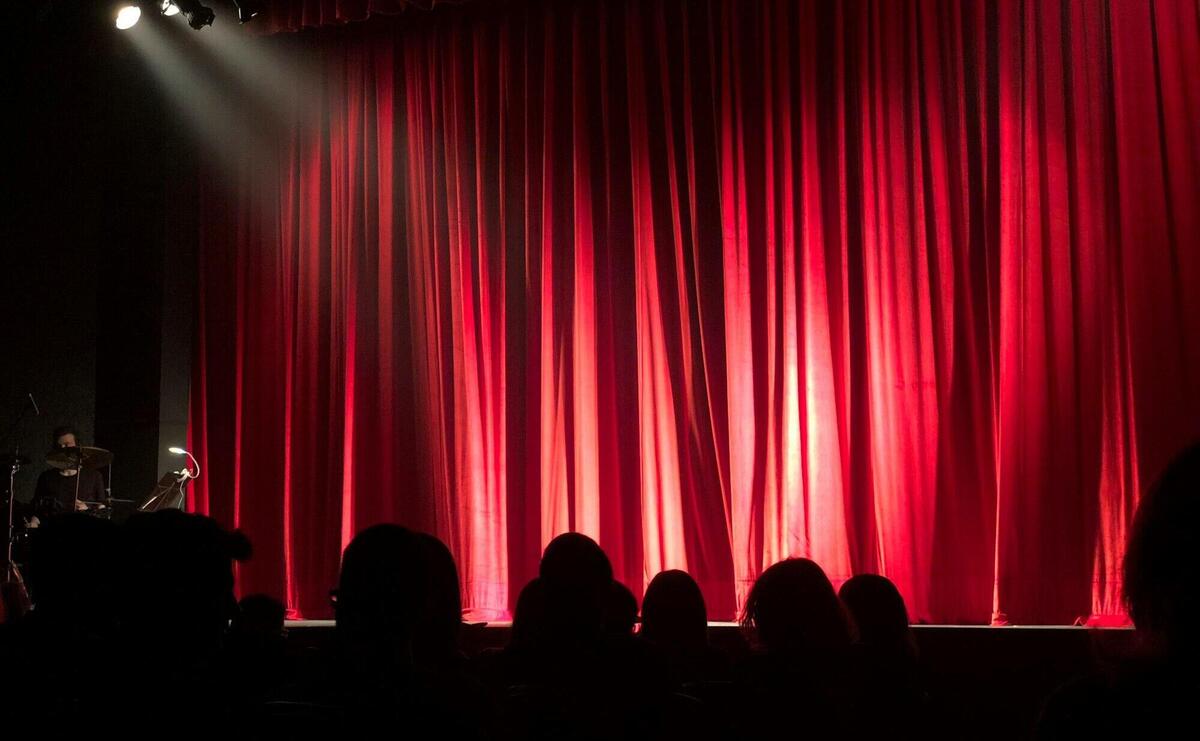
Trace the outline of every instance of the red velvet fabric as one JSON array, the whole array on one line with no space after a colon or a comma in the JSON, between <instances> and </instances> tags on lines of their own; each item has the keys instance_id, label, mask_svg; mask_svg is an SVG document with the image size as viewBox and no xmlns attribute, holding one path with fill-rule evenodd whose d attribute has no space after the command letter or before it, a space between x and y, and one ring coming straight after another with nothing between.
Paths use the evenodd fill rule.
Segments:
<instances>
[{"instance_id":1,"label":"red velvet fabric","mask_svg":"<svg viewBox=\"0 0 1200 741\"><path fill-rule=\"evenodd\" d=\"M635 593L661 568L686 568L702 584L713 617L730 617L760 570L789 554L815 558L836 582L866 570L891 576L919 619L985 623L998 611L1019 622L1068 623L1078 616L1119 614L1121 545L1140 492L1175 449L1200 434L1200 15L1197 2L709 2L472 4L270 39L286 58L312 65L268 143L206 182L191 438L207 474L194 488L194 507L246 530L257 555L240 570L242 590L283 593L294 615L325 616L342 546L363 526L388 519L437 533L455 552L471 617L504 616L553 534L577 529L598 539Z\"/></svg>"}]
</instances>

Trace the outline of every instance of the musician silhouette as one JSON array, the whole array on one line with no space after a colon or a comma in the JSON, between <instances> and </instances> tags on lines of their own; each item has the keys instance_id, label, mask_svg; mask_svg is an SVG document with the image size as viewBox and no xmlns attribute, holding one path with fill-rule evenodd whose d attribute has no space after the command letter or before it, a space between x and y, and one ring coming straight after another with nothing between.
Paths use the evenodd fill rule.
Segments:
<instances>
[{"instance_id":1,"label":"musician silhouette","mask_svg":"<svg viewBox=\"0 0 1200 741\"><path fill-rule=\"evenodd\" d=\"M85 452L93 449L79 447L77 431L67 425L55 429L52 434L50 451L47 460L51 466L38 477L33 503L36 516L43 520L50 516L72 511L87 511L90 503L100 504L106 502L105 484L96 464L103 465L103 462L90 460Z\"/></svg>"}]
</instances>

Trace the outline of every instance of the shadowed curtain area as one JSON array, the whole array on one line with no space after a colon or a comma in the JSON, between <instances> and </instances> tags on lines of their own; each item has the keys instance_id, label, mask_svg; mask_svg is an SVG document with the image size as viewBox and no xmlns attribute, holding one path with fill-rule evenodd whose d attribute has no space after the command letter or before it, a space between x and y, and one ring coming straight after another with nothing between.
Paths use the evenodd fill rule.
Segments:
<instances>
[{"instance_id":1,"label":"shadowed curtain area","mask_svg":"<svg viewBox=\"0 0 1200 741\"><path fill-rule=\"evenodd\" d=\"M1200 430L1200 2L757 2L473 3L257 38L278 59L308 70L264 99L252 85L223 87L235 129L251 132L253 146L226 150L203 178L197 338L189 436L205 472L192 491L194 509L246 530L257 552L238 574L243 591L283 593L292 616L327 617L341 549L358 529L389 520L437 533L456 555L470 617L504 617L551 536L572 529L596 538L636 594L660 569L687 569L701 585L713 617L732 617L754 577L775 560L794 554L816 559L836 583L871 570L894 579L916 618L940 622L1069 622L1082 615L1119 615L1119 564L1137 496L1170 456Z\"/></svg>"}]
</instances>

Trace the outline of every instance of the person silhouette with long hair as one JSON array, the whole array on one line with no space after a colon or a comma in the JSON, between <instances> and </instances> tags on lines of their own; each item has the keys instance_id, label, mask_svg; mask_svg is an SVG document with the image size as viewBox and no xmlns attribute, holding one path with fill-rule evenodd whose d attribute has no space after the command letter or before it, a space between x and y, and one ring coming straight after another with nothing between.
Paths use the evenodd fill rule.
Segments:
<instances>
[{"instance_id":1,"label":"person silhouette with long hair","mask_svg":"<svg viewBox=\"0 0 1200 741\"><path fill-rule=\"evenodd\" d=\"M1187 738L1200 734L1195 699L1200 687L1195 668L1200 657L1200 638L1195 630L1200 607L1200 485L1200 444L1194 444L1175 456L1138 505L1128 540L1123 566L1123 596L1136 629L1136 654L1108 672L1078 680L1064 687L1050 699L1039 721L1037 737L1045 739L1138 738Z\"/></svg>"},{"instance_id":2,"label":"person silhouette with long hair","mask_svg":"<svg viewBox=\"0 0 1200 741\"><path fill-rule=\"evenodd\" d=\"M742 621L758 650L736 668L737 677L747 696L746 735L758 736L797 724L816 738L853 731L852 684L855 673L851 648L854 629L825 572L810 559L790 558L772 565L757 578L746 600Z\"/></svg>"}]
</instances>

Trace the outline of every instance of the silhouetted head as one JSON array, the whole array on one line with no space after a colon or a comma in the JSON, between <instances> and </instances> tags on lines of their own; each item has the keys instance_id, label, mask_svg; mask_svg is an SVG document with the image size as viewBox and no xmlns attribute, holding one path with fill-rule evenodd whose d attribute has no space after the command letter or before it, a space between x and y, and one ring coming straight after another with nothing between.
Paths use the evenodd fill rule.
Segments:
<instances>
[{"instance_id":1,"label":"silhouetted head","mask_svg":"<svg viewBox=\"0 0 1200 741\"><path fill-rule=\"evenodd\" d=\"M760 641L769 652L791 652L838 653L850 645L851 630L844 610L828 578L815 562L802 558L791 558L772 565L758 577L748 596L743 615L743 625L754 628Z\"/></svg>"},{"instance_id":2,"label":"silhouetted head","mask_svg":"<svg viewBox=\"0 0 1200 741\"><path fill-rule=\"evenodd\" d=\"M607 589L612 577L611 565L606 555L595 541L581 533L564 533L554 538L545 548L539 570L539 575L549 589L556 591L572 591L598 593Z\"/></svg>"},{"instance_id":3,"label":"silhouetted head","mask_svg":"<svg viewBox=\"0 0 1200 741\"><path fill-rule=\"evenodd\" d=\"M113 614L114 605L117 528L113 523L83 514L74 513L48 519L35 531L31 543L27 582L38 614L51 619L94 624Z\"/></svg>"},{"instance_id":4,"label":"silhouetted head","mask_svg":"<svg viewBox=\"0 0 1200 741\"><path fill-rule=\"evenodd\" d=\"M535 577L523 587L519 594L513 617L511 642L514 646L527 647L535 645L545 626L545 604L544 587L540 577Z\"/></svg>"},{"instance_id":5,"label":"silhouetted head","mask_svg":"<svg viewBox=\"0 0 1200 741\"><path fill-rule=\"evenodd\" d=\"M219 647L230 620L236 615L237 605L234 591L233 562L247 559L250 554L250 542L240 533L227 531L210 518L177 510L165 510L135 515L122 528L123 563L119 567L124 581L123 622L129 636L143 640L148 647L158 642L173 643L191 653L203 653Z\"/></svg>"},{"instance_id":6,"label":"silhouetted head","mask_svg":"<svg viewBox=\"0 0 1200 741\"><path fill-rule=\"evenodd\" d=\"M859 640L863 645L887 652L911 653L914 649L908 615L903 598L893 583L884 576L873 574L861 574L853 577L843 584L838 595L849 612L857 627Z\"/></svg>"},{"instance_id":7,"label":"silhouetted head","mask_svg":"<svg viewBox=\"0 0 1200 741\"><path fill-rule=\"evenodd\" d=\"M615 636L631 636L637 621L638 606L636 598L630 589L616 580L611 580L604 618L606 633Z\"/></svg>"},{"instance_id":8,"label":"silhouetted head","mask_svg":"<svg viewBox=\"0 0 1200 741\"><path fill-rule=\"evenodd\" d=\"M427 603L415 632L415 647L421 658L433 661L442 661L457 654L459 634L462 622L462 606L459 579L455 562L447 546L436 537L423 533L415 533L423 562L423 569L427 579Z\"/></svg>"},{"instance_id":9,"label":"silhouetted head","mask_svg":"<svg viewBox=\"0 0 1200 741\"><path fill-rule=\"evenodd\" d=\"M642 636L658 645L676 650L695 651L705 648L707 642L707 618L705 602L699 586L689 574L680 570L669 570L657 574L650 583L644 596L642 610Z\"/></svg>"},{"instance_id":10,"label":"silhouetted head","mask_svg":"<svg viewBox=\"0 0 1200 741\"><path fill-rule=\"evenodd\" d=\"M603 619L612 579L611 564L602 549L591 539L579 533L566 533L556 537L546 546L539 569L545 600L545 614L548 626L558 634L569 633L597 633L603 629Z\"/></svg>"},{"instance_id":11,"label":"silhouetted head","mask_svg":"<svg viewBox=\"0 0 1200 741\"><path fill-rule=\"evenodd\" d=\"M1195 618L1200 610L1200 512L1200 443L1183 450L1169 465L1141 501L1134 519L1124 561L1124 595L1134 624L1166 652L1179 656L1196 655L1200 640L1195 635Z\"/></svg>"},{"instance_id":12,"label":"silhouetted head","mask_svg":"<svg viewBox=\"0 0 1200 741\"><path fill-rule=\"evenodd\" d=\"M422 620L428 595L424 564L426 555L417 535L399 525L381 524L366 529L358 534L345 549L336 593L335 614L339 634L356 642L399 642L407 646L416 627Z\"/></svg>"},{"instance_id":13,"label":"silhouetted head","mask_svg":"<svg viewBox=\"0 0 1200 741\"><path fill-rule=\"evenodd\" d=\"M231 631L244 635L265 638L281 637L284 631L286 612L284 604L273 597L263 594L250 594L239 601L237 614L231 625Z\"/></svg>"}]
</instances>

